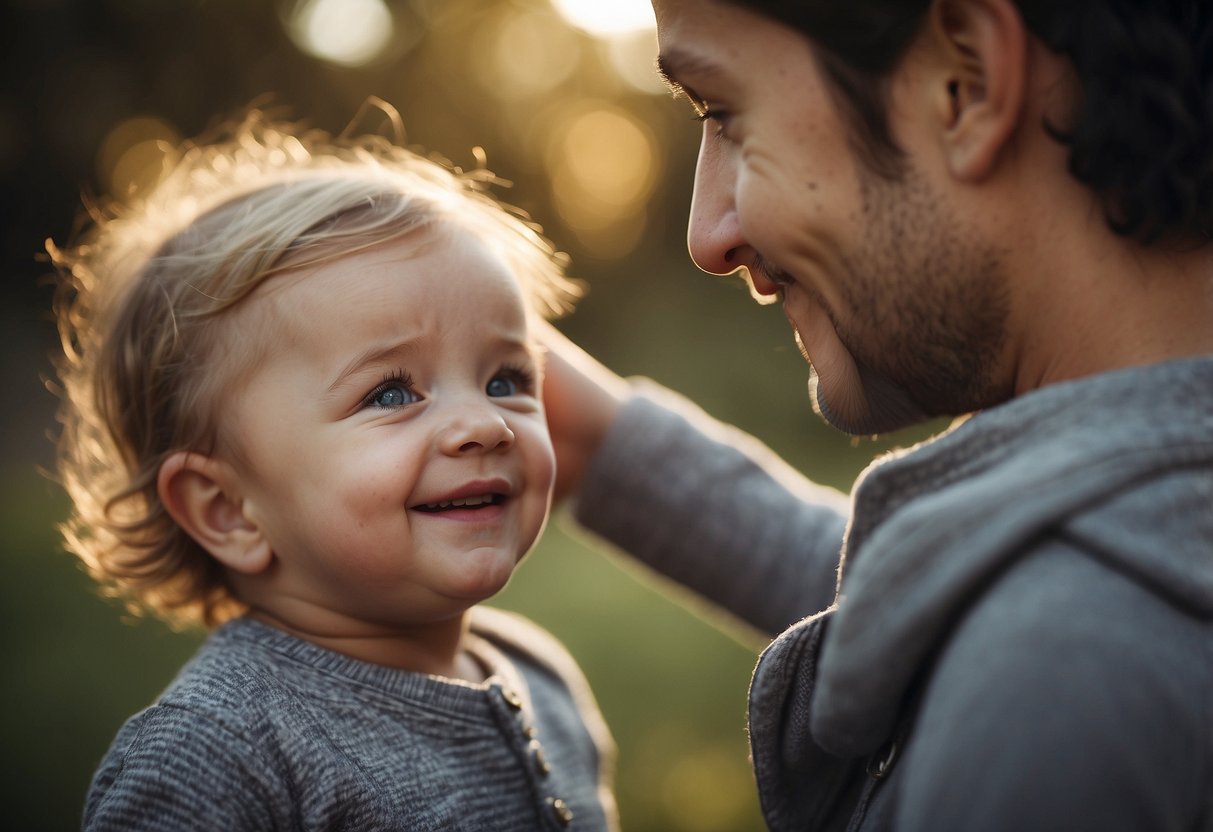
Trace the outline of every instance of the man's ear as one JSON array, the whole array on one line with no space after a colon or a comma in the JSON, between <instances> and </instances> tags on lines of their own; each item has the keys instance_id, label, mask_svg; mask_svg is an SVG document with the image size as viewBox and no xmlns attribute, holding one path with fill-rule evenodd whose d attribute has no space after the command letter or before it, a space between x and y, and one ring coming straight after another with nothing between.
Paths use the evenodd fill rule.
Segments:
<instances>
[{"instance_id":1,"label":"man's ear","mask_svg":"<svg viewBox=\"0 0 1213 832\"><path fill-rule=\"evenodd\" d=\"M946 161L953 176L966 181L979 181L991 172L1019 126L1024 114L1028 65L1028 31L1013 0L937 0L931 6L931 33L940 63L932 94L938 98L936 109L945 116L941 140Z\"/></svg>"},{"instance_id":2,"label":"man's ear","mask_svg":"<svg viewBox=\"0 0 1213 832\"><path fill-rule=\"evenodd\" d=\"M161 465L157 481L158 494L167 511L186 533L226 567L245 574L254 574L264 571L273 561L272 549L259 528L246 515L238 477L230 465L222 460L196 453L182 451L171 454Z\"/></svg>"}]
</instances>

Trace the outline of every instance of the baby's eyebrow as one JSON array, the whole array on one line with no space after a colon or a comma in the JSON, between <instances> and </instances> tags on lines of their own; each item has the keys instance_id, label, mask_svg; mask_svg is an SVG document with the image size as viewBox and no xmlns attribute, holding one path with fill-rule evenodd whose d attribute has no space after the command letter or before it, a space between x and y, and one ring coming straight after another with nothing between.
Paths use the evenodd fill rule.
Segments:
<instances>
[{"instance_id":1,"label":"baby's eyebrow","mask_svg":"<svg viewBox=\"0 0 1213 832\"><path fill-rule=\"evenodd\" d=\"M412 339L384 345L372 346L356 356L337 373L327 389L327 393L333 393L345 383L348 378L367 366L379 366L407 359L416 349L416 342Z\"/></svg>"},{"instance_id":2,"label":"baby's eyebrow","mask_svg":"<svg viewBox=\"0 0 1213 832\"><path fill-rule=\"evenodd\" d=\"M498 361L513 363L520 363L538 368L542 362L542 350L538 342L529 338L521 339L509 336L503 336L495 339L492 346Z\"/></svg>"}]
</instances>

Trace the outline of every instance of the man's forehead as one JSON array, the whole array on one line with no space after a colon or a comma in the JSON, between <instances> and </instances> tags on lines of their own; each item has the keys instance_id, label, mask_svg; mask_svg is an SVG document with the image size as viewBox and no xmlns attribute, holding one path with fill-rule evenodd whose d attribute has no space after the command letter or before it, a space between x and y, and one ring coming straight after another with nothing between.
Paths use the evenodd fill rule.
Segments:
<instances>
[{"instance_id":1,"label":"man's forehead","mask_svg":"<svg viewBox=\"0 0 1213 832\"><path fill-rule=\"evenodd\" d=\"M685 48L679 45L662 46L657 59L657 70L662 79L672 88L676 90L680 88L685 78L711 79L721 74L723 70L719 62L703 52L690 48Z\"/></svg>"},{"instance_id":2,"label":"man's forehead","mask_svg":"<svg viewBox=\"0 0 1213 832\"><path fill-rule=\"evenodd\" d=\"M738 35L738 25L744 25L746 16L738 13L741 8L733 4L716 0L654 0L659 48L657 71L670 86L677 88L684 78L710 79L723 73L726 65L726 58L732 37Z\"/></svg>"}]
</instances>

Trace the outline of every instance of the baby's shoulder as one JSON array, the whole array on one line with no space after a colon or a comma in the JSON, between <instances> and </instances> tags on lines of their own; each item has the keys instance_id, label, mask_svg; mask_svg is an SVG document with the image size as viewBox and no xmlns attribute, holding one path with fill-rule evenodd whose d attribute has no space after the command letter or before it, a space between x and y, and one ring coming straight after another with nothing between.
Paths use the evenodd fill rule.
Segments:
<instances>
[{"instance_id":1,"label":"baby's shoulder","mask_svg":"<svg viewBox=\"0 0 1213 832\"><path fill-rule=\"evenodd\" d=\"M247 707L223 711L224 702L205 698L206 687L175 683L157 702L129 718L121 727L94 774L86 800L84 826L90 830L164 828L165 818L176 818L183 828L270 828L273 824L265 814L281 804L284 788L267 747L260 744L253 728L256 724ZM252 822L222 813L252 811L258 818Z\"/></svg>"},{"instance_id":2,"label":"baby's shoulder","mask_svg":"<svg viewBox=\"0 0 1213 832\"><path fill-rule=\"evenodd\" d=\"M289 704L301 698L291 672L269 651L261 651L217 633L212 635L185 664L155 702L127 719L113 740L97 776L104 781L107 765L126 770L166 771L187 761L189 766L201 765L202 761L221 761L226 768L265 768L256 762L269 746L267 733L273 733L282 714L300 712Z\"/></svg>"},{"instance_id":3,"label":"baby's shoulder","mask_svg":"<svg viewBox=\"0 0 1213 832\"><path fill-rule=\"evenodd\" d=\"M316 697L308 695L319 684L312 678L319 675L305 663L249 636L247 629L229 626L212 633L180 670L152 705L132 719L146 733L154 727L157 732L170 733L179 728L203 736L227 734L250 737L284 729L283 721L292 713L297 720L310 710L306 704Z\"/></svg>"},{"instance_id":4,"label":"baby's shoulder","mask_svg":"<svg viewBox=\"0 0 1213 832\"><path fill-rule=\"evenodd\" d=\"M574 658L567 648L557 637L535 622L517 613L497 608L480 605L471 610L471 632L487 641L514 661L537 667L564 679L580 679L582 674Z\"/></svg>"}]
</instances>

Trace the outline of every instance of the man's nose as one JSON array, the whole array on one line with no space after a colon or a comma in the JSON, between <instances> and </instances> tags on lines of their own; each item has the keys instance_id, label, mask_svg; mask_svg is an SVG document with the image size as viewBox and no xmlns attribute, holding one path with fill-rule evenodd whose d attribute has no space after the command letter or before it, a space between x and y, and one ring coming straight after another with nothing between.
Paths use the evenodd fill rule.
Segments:
<instances>
[{"instance_id":1,"label":"man's nose","mask_svg":"<svg viewBox=\"0 0 1213 832\"><path fill-rule=\"evenodd\" d=\"M697 162L694 189L688 226L688 246L692 259L699 268L711 274L726 275L747 264L741 259L748 247L742 231L735 199L736 172L735 163L729 152L721 149L705 131Z\"/></svg>"}]
</instances>

